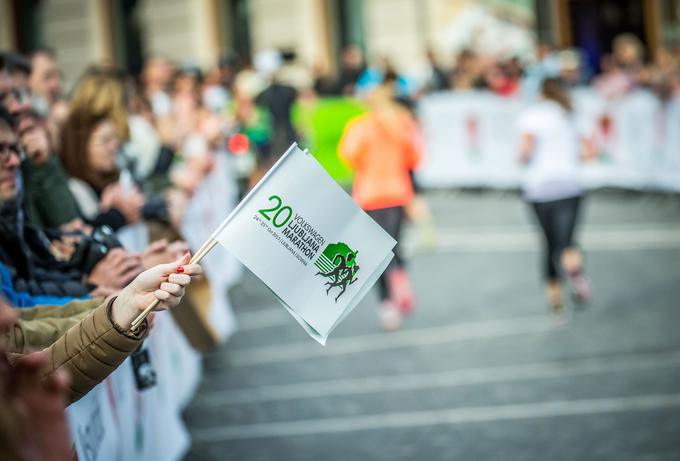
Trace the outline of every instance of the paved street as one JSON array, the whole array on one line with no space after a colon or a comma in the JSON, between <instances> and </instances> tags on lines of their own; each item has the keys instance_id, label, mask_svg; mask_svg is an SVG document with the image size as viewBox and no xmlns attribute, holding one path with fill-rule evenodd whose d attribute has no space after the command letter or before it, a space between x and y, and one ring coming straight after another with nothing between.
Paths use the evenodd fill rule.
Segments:
<instances>
[{"instance_id":1,"label":"paved street","mask_svg":"<svg viewBox=\"0 0 680 461\"><path fill-rule=\"evenodd\" d=\"M405 239L419 308L399 332L381 332L375 313L377 294L371 293L332 335L326 348L314 343L251 273L231 293L242 329L229 344L206 356L203 384L185 414L194 444L187 460L315 460L680 460L680 198L617 192L600 192L587 197L579 239L586 251L587 269L594 285L594 299L587 309L574 311L569 324L561 325L547 313L540 284L538 242L530 223L531 216L515 194L434 192L427 197L434 211L438 244L436 251L421 244L413 228Z\"/></svg>"}]
</instances>

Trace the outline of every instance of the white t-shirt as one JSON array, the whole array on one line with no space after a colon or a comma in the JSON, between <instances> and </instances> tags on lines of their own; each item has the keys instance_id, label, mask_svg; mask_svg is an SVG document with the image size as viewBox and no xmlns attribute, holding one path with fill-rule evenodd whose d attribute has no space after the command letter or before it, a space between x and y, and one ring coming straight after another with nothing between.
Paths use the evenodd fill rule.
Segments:
<instances>
[{"instance_id":1,"label":"white t-shirt","mask_svg":"<svg viewBox=\"0 0 680 461\"><path fill-rule=\"evenodd\" d=\"M530 134L534 136L534 149L526 168L522 187L525 199L534 202L543 202L563 199L581 195L582 189L580 178L580 137L570 114L557 103L549 100L544 100L525 110L518 119L518 128L521 135Z\"/></svg>"}]
</instances>

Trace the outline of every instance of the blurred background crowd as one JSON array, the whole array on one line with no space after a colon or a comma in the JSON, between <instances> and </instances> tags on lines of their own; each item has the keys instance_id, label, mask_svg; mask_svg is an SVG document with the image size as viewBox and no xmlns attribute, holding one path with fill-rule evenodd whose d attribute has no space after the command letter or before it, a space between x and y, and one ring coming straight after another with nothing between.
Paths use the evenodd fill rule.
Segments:
<instances>
[{"instance_id":1,"label":"blurred background crowd","mask_svg":"<svg viewBox=\"0 0 680 461\"><path fill-rule=\"evenodd\" d=\"M536 101L544 80L558 78L567 89L588 87L606 101L615 101L641 89L650 91L663 107L680 98L680 0L623 1L401 0L224 0L109 0L84 2L77 0L0 0L0 206L0 278L5 299L14 306L29 309L17 315L19 324L47 316L46 324L11 327L5 322L8 352L21 354L68 341L65 332L91 314L118 332L106 351L67 369L68 355L59 363L48 363L49 372L37 371L45 360L33 358L11 371L2 367L2 397L14 402L24 399L30 411L22 415L20 405L7 408L10 416L0 420L1 439L18 459L33 459L21 451L40 445L38 430L29 436L14 423L24 418L27 427L46 417L62 428L66 427L58 406L81 398L138 348L143 336L117 324L113 295L139 308L151 298L153 278L142 276L162 264L186 265L183 255L192 248L185 221L196 193L212 174L235 188L235 197L215 198L214 219L221 220L293 142L309 147L337 180L347 187L352 178L346 165L353 162L350 148L337 150L348 120L368 110L397 113L403 127L417 131L419 101L428 94L477 90L512 100ZM15 391L17 378L36 388L47 372L50 376L39 402L58 401L48 418L34 396ZM389 205L410 206L406 218L431 224L432 216L427 204L406 194L405 201ZM422 146L410 144L409 185L420 193L413 175ZM160 295L167 305L178 304L188 280ZM388 282L402 287L404 311L412 309L412 292L404 280ZM61 367L77 375L70 387L53 374ZM182 302L194 311L202 298L196 292ZM90 351L102 347L93 341L70 346ZM47 315L34 309L55 304L63 307ZM63 308L82 298L97 300L75 308ZM401 322L387 318L383 326L393 330ZM43 443L63 445L65 434ZM373 214L384 227L392 218ZM403 215L393 224L397 236ZM386 99L399 104L386 110Z\"/></svg>"},{"instance_id":2,"label":"blurred background crowd","mask_svg":"<svg viewBox=\"0 0 680 461\"><path fill-rule=\"evenodd\" d=\"M680 51L676 2L564 2L494 1L490 2L432 1L418 8L405 1L386 9L376 1L359 8L344 2L296 2L288 14L281 14L278 2L201 2L187 11L193 20L157 31L160 24L173 25L184 12L183 2L163 3L126 1L76 8L78 2L4 2L4 46L17 50L3 56L21 101L48 124L51 145L60 147L70 111L106 112L116 126L116 133L132 173L141 181L168 172L174 186L189 194L209 168L206 153L220 148L246 154L237 167L241 182L264 168L295 139L318 149L326 136L336 143L340 137L323 124L341 130L349 115L339 110L326 119L311 119L330 97L362 97L387 76L394 77L396 98L413 111L420 97L432 92L480 90L510 98L536 100L542 79L557 76L571 88L591 87L606 100L616 100L638 89L648 89L666 104L680 91ZM175 221L182 213L177 195L169 212ZM81 175L72 162L62 160L70 176ZM342 106L350 115L361 108ZM107 27L93 27L103 20ZM178 159L187 160L180 168Z\"/></svg>"}]
</instances>

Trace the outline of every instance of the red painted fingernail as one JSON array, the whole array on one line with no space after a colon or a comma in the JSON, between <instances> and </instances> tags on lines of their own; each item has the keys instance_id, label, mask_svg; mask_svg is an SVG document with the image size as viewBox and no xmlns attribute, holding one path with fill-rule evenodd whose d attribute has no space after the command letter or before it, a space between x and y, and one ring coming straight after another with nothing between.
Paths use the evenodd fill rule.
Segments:
<instances>
[{"instance_id":1,"label":"red painted fingernail","mask_svg":"<svg viewBox=\"0 0 680 461\"><path fill-rule=\"evenodd\" d=\"M183 266L179 266L176 271L178 273L182 273L184 272L184 268Z\"/></svg>"}]
</instances>

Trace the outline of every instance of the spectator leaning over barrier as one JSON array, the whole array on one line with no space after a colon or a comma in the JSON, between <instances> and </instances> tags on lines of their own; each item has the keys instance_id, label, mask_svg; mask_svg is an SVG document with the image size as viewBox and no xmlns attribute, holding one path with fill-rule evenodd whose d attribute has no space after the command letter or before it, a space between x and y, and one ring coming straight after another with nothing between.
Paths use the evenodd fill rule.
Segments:
<instances>
[{"instance_id":1,"label":"spectator leaning over barrier","mask_svg":"<svg viewBox=\"0 0 680 461\"><path fill-rule=\"evenodd\" d=\"M39 321L33 332L23 323L9 333L10 352L23 353L32 348L50 347L47 373L62 367L78 372L71 386L72 399L78 398L107 375L133 351L137 348L142 337L142 333L130 331L131 321L155 298L160 299L164 308L177 304L184 293L184 286L189 284L191 275L201 274L201 268L195 265L185 265L189 262L188 254L173 263L156 266L139 275L114 298L100 305L94 312L73 326L74 330L61 334L70 324L62 322L62 328L53 320L45 319ZM16 210L17 175L20 159L20 152L16 135L12 129L12 119L6 110L0 108L0 198L3 206ZM22 250L27 244L19 237L15 246L2 245L3 254L12 249ZM24 263L31 263L31 256L25 254ZM8 232L2 232L2 238L6 237ZM177 269L185 264L181 271ZM11 223L5 222L9 228ZM21 213L13 214L20 217Z\"/></svg>"},{"instance_id":2,"label":"spectator leaning over barrier","mask_svg":"<svg viewBox=\"0 0 680 461\"><path fill-rule=\"evenodd\" d=\"M202 275L201 266L189 263L188 253L176 261L155 266L139 275L116 296L106 299L100 298L84 301L74 301L61 307L43 306L19 310L19 321L4 336L7 342L11 362L16 363L29 351L44 348L49 357L44 372L45 377L61 369L68 371L71 378L69 386L69 402L78 400L113 371L133 352L138 349L149 327L145 322L139 331L131 331L132 322L155 298L161 301L158 310L163 310L177 305L184 295L186 286L190 284L192 276Z\"/></svg>"},{"instance_id":3,"label":"spectator leaning over barrier","mask_svg":"<svg viewBox=\"0 0 680 461\"><path fill-rule=\"evenodd\" d=\"M160 299L159 310L177 305L192 277L202 274L200 266L188 264L189 254L170 264L157 266L141 274L116 297L106 300L102 298L72 303L61 307L43 306L25 310L14 310L0 297L0 452L3 460L14 461L74 458L64 409L66 405L79 399L105 378L139 347L149 328L146 319L138 331L130 331L132 320L154 299ZM28 351L36 348L44 350L30 353Z\"/></svg>"},{"instance_id":4,"label":"spectator leaning over barrier","mask_svg":"<svg viewBox=\"0 0 680 461\"><path fill-rule=\"evenodd\" d=\"M6 267L11 275L13 288L20 292L27 292L33 295L49 295L67 297L78 297L105 292L93 291L99 286L120 289L143 270L141 257L130 255L121 248L102 254L100 250L109 251L109 246L87 245L92 239L82 234L78 234L77 240L58 240L58 234L51 232L47 233L27 222L21 204L19 166L22 152L19 143L19 139L14 129L14 118L0 105L0 143L2 147L0 166L0 260Z\"/></svg>"},{"instance_id":5,"label":"spectator leaning over barrier","mask_svg":"<svg viewBox=\"0 0 680 461\"><path fill-rule=\"evenodd\" d=\"M14 181L6 183L1 202L0 225L3 231L0 237L0 260L5 263L10 279L2 282L20 295L22 305L32 305L41 301L40 296L52 296L51 303L58 303L90 293L106 294L123 286L142 270L140 262L146 267L175 259L177 253L185 251L186 246L181 241L170 244L164 241L156 242L140 255L131 255L121 248L107 252L118 244L104 248L98 243L90 244L101 232L90 238L92 228L83 224L79 217L78 208L70 192L66 178L56 157L52 154L43 124L21 95L18 82L12 76L11 69L5 60L0 60L0 105L3 109L3 125L10 131L3 131L8 140L17 138L19 148L25 153L20 173L12 160L1 166ZM41 229L48 224L54 226L61 225L61 229L45 232ZM6 110L13 112L13 118Z\"/></svg>"}]
</instances>

